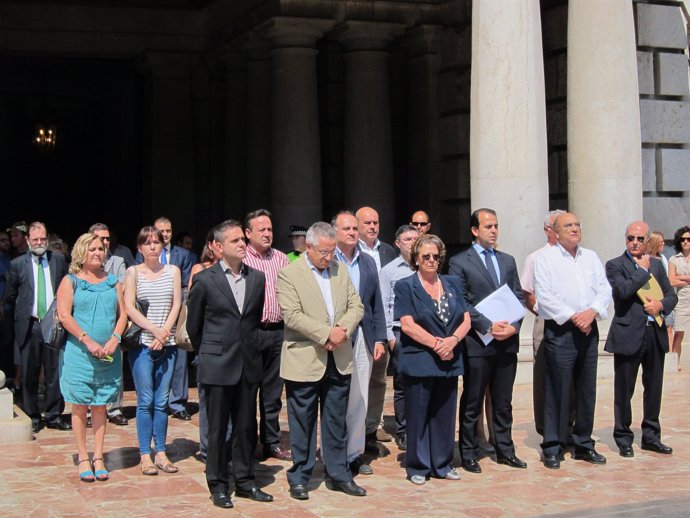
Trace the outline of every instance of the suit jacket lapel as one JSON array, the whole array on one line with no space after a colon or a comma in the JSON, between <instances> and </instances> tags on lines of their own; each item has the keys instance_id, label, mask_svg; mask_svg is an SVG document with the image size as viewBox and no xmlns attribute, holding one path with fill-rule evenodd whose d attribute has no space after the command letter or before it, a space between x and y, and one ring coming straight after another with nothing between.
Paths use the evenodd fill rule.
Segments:
<instances>
[{"instance_id":1,"label":"suit jacket lapel","mask_svg":"<svg viewBox=\"0 0 690 518\"><path fill-rule=\"evenodd\" d=\"M415 274L413 279L414 289L414 294L418 300L428 307L432 312L438 322L443 323L438 314L436 305L430 295L426 291L423 286L417 274Z\"/></svg>"},{"instance_id":2,"label":"suit jacket lapel","mask_svg":"<svg viewBox=\"0 0 690 518\"><path fill-rule=\"evenodd\" d=\"M494 282L490 275L486 266L483 260L479 255L475 249L471 247L468 252L468 259L474 264L477 269L486 279L489 282L490 286L494 286ZM503 272L504 268L500 267L500 263L499 265L501 272Z\"/></svg>"},{"instance_id":3,"label":"suit jacket lapel","mask_svg":"<svg viewBox=\"0 0 690 518\"><path fill-rule=\"evenodd\" d=\"M231 307L236 314L241 315L233 293L228 282L227 277L220 264L218 261L211 269L212 278L215 283L221 292L227 298L230 303Z\"/></svg>"},{"instance_id":4,"label":"suit jacket lapel","mask_svg":"<svg viewBox=\"0 0 690 518\"><path fill-rule=\"evenodd\" d=\"M57 286L56 287L57 265L57 261L54 254L47 252L47 258L49 267L51 286L52 284L53 294L57 293L56 292Z\"/></svg>"},{"instance_id":5,"label":"suit jacket lapel","mask_svg":"<svg viewBox=\"0 0 690 518\"><path fill-rule=\"evenodd\" d=\"M255 297L259 291L260 286L259 277L256 272L256 271L246 266L243 267L248 269L246 280L245 292L244 307L247 308L251 297Z\"/></svg>"},{"instance_id":6,"label":"suit jacket lapel","mask_svg":"<svg viewBox=\"0 0 690 518\"><path fill-rule=\"evenodd\" d=\"M27 275L32 294L35 296L35 292L36 288L35 284L33 266L33 258L31 252L26 252L24 257L25 261L25 266L27 270Z\"/></svg>"},{"instance_id":7,"label":"suit jacket lapel","mask_svg":"<svg viewBox=\"0 0 690 518\"><path fill-rule=\"evenodd\" d=\"M316 300L319 300L323 307L325 312L328 316L328 309L324 300L321 290L316 281L313 273L306 260L300 259L300 271L304 284L311 289ZM331 277L331 291L333 294L333 289L332 274Z\"/></svg>"}]
</instances>

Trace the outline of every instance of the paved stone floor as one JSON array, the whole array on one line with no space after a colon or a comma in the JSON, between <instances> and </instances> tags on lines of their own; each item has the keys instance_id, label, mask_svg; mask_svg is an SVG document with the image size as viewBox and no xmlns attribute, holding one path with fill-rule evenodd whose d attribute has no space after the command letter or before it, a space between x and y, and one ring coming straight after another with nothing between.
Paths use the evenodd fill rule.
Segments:
<instances>
[{"instance_id":1,"label":"paved stone floor","mask_svg":"<svg viewBox=\"0 0 690 518\"><path fill-rule=\"evenodd\" d=\"M258 481L276 498L272 504L259 504L243 499L235 499L235 510L224 511L213 507L208 498L202 464L195 457L198 444L198 416L188 423L170 419L168 453L180 468L179 474L145 477L140 474L134 422L126 427L109 426L106 441L106 463L112 475L108 482L86 484L77 480L76 451L71 433L43 429L30 444L5 446L0 461L0 515L5 516L204 516L215 515L303 517L375 516L380 512L390 516L466 516L470 517L527 516L690 516L690 416L687 397L690 392L690 367L666 375L662 411L663 440L675 449L672 457L639 450L639 424L634 427L637 438L634 459L619 458L612 436L613 414L612 380L599 380L595 427L597 450L609 458L606 466L595 466L567 458L559 471L546 470L540 462L539 438L532 423L531 385L516 385L514 401L514 438L519 456L530 464L527 470L517 470L496 464L490 457L481 458L482 474L476 475L463 472L461 481L432 480L420 488L407 481L402 466L404 456L393 443L386 443L391 454L372 460L375 475L356 479L370 494L365 498L354 498L328 490L323 483L323 471L318 467L310 486L310 501L302 502L289 498L285 472L290 464L273 460L262 462L257 467ZM639 389L634 398L634 419L638 424L641 417L641 394ZM385 410L387 427L392 424L392 403L388 397ZM133 416L134 393L127 392L127 415Z\"/></svg>"}]
</instances>

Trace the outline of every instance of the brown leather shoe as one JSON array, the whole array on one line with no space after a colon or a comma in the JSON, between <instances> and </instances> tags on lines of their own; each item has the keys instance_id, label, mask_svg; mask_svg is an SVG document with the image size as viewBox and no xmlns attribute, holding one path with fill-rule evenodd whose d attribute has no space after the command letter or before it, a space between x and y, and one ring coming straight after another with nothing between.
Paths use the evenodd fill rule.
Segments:
<instances>
[{"instance_id":1,"label":"brown leather shoe","mask_svg":"<svg viewBox=\"0 0 690 518\"><path fill-rule=\"evenodd\" d=\"M393 438L391 434L388 433L381 427L376 430L376 440L380 442L391 442Z\"/></svg>"},{"instance_id":2,"label":"brown leather shoe","mask_svg":"<svg viewBox=\"0 0 690 518\"><path fill-rule=\"evenodd\" d=\"M292 461L291 451L284 449L279 445L277 444L275 445L264 445L264 458L275 458L282 461Z\"/></svg>"}]
</instances>

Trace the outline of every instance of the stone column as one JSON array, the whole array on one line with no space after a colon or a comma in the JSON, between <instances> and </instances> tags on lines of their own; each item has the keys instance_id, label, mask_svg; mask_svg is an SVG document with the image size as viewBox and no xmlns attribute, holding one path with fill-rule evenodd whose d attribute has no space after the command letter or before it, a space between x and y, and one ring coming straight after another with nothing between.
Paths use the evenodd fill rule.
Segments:
<instances>
[{"instance_id":1,"label":"stone column","mask_svg":"<svg viewBox=\"0 0 690 518\"><path fill-rule=\"evenodd\" d=\"M388 70L388 53L386 49L389 43L405 29L401 24L356 21L348 21L338 26L332 35L343 44L345 51L345 122L344 163L344 186L346 206L354 210L364 205L371 206L378 211L382 228L387 229L395 225L394 197L395 183L393 176L390 108Z\"/></svg>"},{"instance_id":2,"label":"stone column","mask_svg":"<svg viewBox=\"0 0 690 518\"><path fill-rule=\"evenodd\" d=\"M329 20L275 17L258 27L256 32L263 32L272 45L272 83L271 190L271 205L276 246L286 245L288 228L291 223L310 224L323 218L322 209L320 143L318 109L318 97L315 42L334 24Z\"/></svg>"},{"instance_id":3,"label":"stone column","mask_svg":"<svg viewBox=\"0 0 690 518\"><path fill-rule=\"evenodd\" d=\"M435 226L441 221L440 214L432 209L444 195L435 188L439 184L438 171L438 84L437 77L439 65L438 47L440 26L417 26L407 31L398 41L407 51L408 57L409 96L408 105L408 185L406 198L410 203L408 212L415 210L424 210L430 213Z\"/></svg>"},{"instance_id":4,"label":"stone column","mask_svg":"<svg viewBox=\"0 0 690 518\"><path fill-rule=\"evenodd\" d=\"M247 57L247 108L246 131L247 145L246 149L247 157L245 196L248 211L260 208L270 208L271 198L271 140L272 126L271 122L272 76L271 45L267 41L253 33L247 41L244 46Z\"/></svg>"},{"instance_id":5,"label":"stone column","mask_svg":"<svg viewBox=\"0 0 690 518\"><path fill-rule=\"evenodd\" d=\"M517 264L521 265L527 255L544 244L543 218L548 209L548 183L545 96L539 0L474 0L472 14L472 45L470 143L470 185L472 210L482 207L489 207L497 211L500 226L499 247L516 258Z\"/></svg>"},{"instance_id":6,"label":"stone column","mask_svg":"<svg viewBox=\"0 0 690 518\"><path fill-rule=\"evenodd\" d=\"M164 53L151 52L142 56L136 64L145 76L145 94L146 98L144 130L142 199L144 203L142 210L142 221L152 221L156 216L165 215L170 217L176 229L193 228L196 206L194 175L194 152L192 130L193 125L191 83L192 69L196 62L196 57L190 54Z\"/></svg>"},{"instance_id":7,"label":"stone column","mask_svg":"<svg viewBox=\"0 0 690 518\"><path fill-rule=\"evenodd\" d=\"M624 247L624 229L629 222L642 217L642 181L640 120L636 49L632 4L627 0L579 0L569 3L568 14L567 112L568 180L569 209L578 215L583 225L583 245L596 251L603 261L619 255Z\"/></svg>"}]
</instances>

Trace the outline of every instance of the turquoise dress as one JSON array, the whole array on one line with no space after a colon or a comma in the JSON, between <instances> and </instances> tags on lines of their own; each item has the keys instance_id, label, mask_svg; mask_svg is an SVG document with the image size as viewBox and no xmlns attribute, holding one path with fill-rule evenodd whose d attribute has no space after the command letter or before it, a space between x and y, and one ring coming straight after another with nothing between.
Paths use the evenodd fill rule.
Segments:
<instances>
[{"instance_id":1,"label":"turquoise dress","mask_svg":"<svg viewBox=\"0 0 690 518\"><path fill-rule=\"evenodd\" d=\"M103 405L116 401L122 375L122 353L119 346L112 356L114 362L107 362L94 357L77 338L69 333L65 348L61 355L60 368L60 388L66 402L83 405ZM73 303L73 316L80 327L90 337L101 345L106 343L114 331L117 319L118 303L116 286L119 279L113 275L108 275L106 279L100 283L92 284L75 276L70 276L70 280L76 281Z\"/></svg>"}]
</instances>

